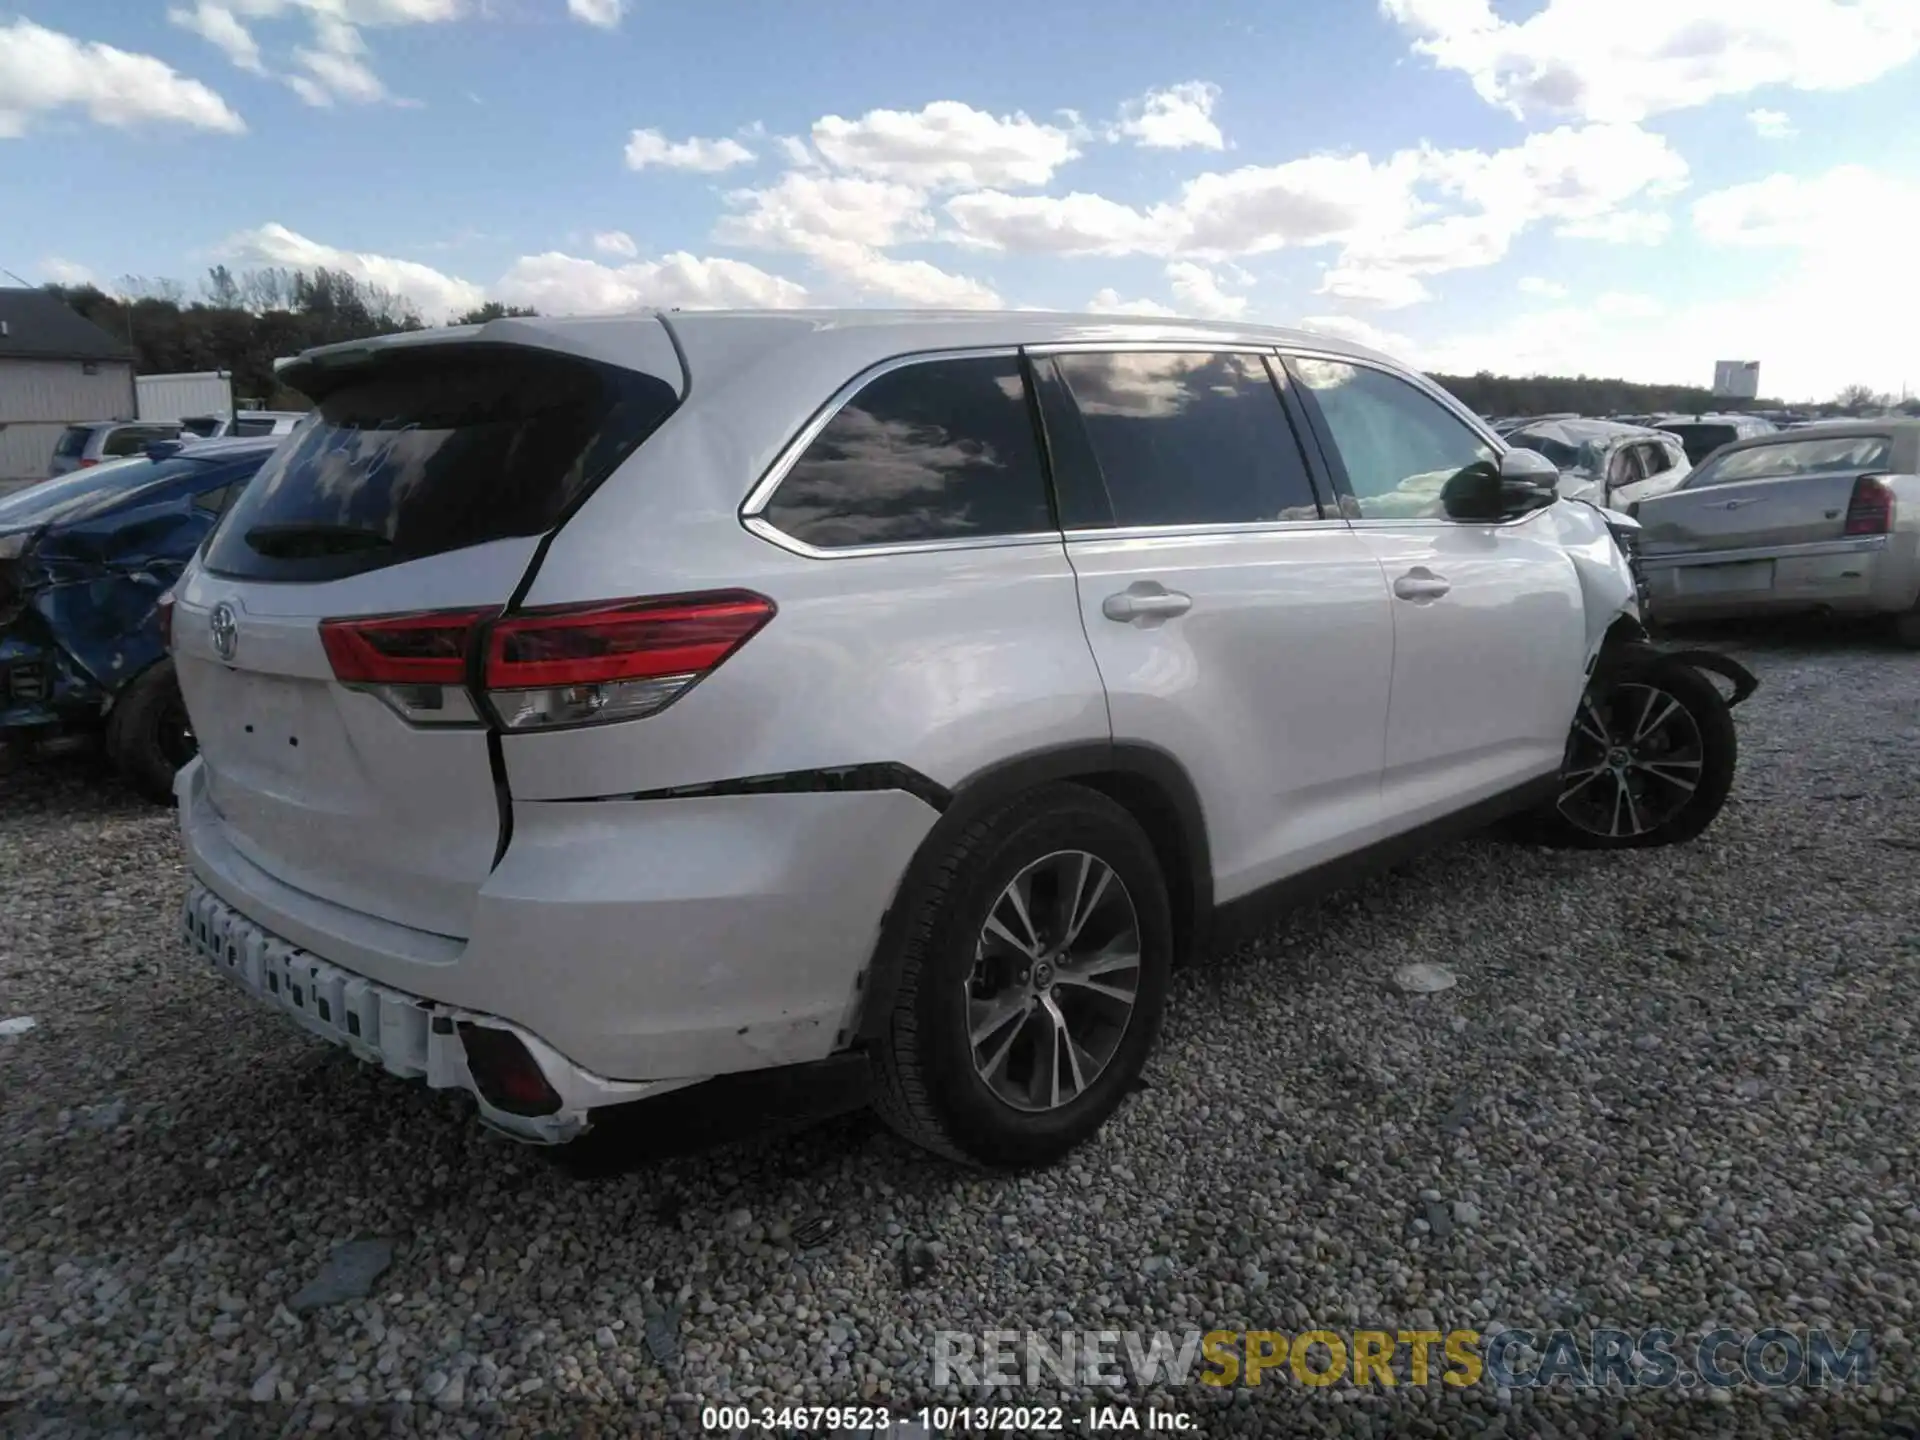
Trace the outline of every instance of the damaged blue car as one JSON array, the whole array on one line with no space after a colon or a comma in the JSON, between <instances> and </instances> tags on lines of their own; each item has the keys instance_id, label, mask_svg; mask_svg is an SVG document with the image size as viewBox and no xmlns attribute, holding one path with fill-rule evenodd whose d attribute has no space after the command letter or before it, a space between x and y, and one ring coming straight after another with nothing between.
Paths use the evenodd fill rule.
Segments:
<instances>
[{"instance_id":1,"label":"damaged blue car","mask_svg":"<svg viewBox=\"0 0 1920 1440\"><path fill-rule=\"evenodd\" d=\"M135 788L158 803L171 802L174 773L195 754L194 737L167 652L159 602L226 509L280 442L271 438L156 444L145 455L103 464L0 497L0 743L26 743L83 730L103 733L109 758Z\"/></svg>"}]
</instances>

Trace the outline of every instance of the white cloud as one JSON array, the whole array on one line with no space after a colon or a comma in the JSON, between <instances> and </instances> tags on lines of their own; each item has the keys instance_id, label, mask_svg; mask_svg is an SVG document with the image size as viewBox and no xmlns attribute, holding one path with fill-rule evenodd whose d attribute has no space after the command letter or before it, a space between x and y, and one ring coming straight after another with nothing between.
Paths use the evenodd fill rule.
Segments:
<instances>
[{"instance_id":1,"label":"white cloud","mask_svg":"<svg viewBox=\"0 0 1920 1440\"><path fill-rule=\"evenodd\" d=\"M891 181L790 171L771 187L734 191L726 199L734 211L722 217L713 236L718 243L745 247L803 249L810 239L821 237L880 248L927 237L932 234L934 221L926 208L924 191Z\"/></svg>"},{"instance_id":2,"label":"white cloud","mask_svg":"<svg viewBox=\"0 0 1920 1440\"><path fill-rule=\"evenodd\" d=\"M557 252L519 258L493 289L494 297L506 303L531 306L546 314L610 313L643 308L795 308L808 302L807 290L799 284L741 261L675 252L657 260L635 262L615 267Z\"/></svg>"},{"instance_id":3,"label":"white cloud","mask_svg":"<svg viewBox=\"0 0 1920 1440\"><path fill-rule=\"evenodd\" d=\"M1414 342L1404 335L1382 329L1362 320L1342 315L1321 315L1306 317L1297 322L1299 328L1371 348L1410 362L1418 351Z\"/></svg>"},{"instance_id":4,"label":"white cloud","mask_svg":"<svg viewBox=\"0 0 1920 1440\"><path fill-rule=\"evenodd\" d=\"M1214 150L1225 149L1225 139L1211 115L1221 93L1219 86L1203 81L1189 81L1151 92L1123 106L1121 119L1115 128L1115 137L1128 138L1144 148L1171 149L1198 148Z\"/></svg>"},{"instance_id":5,"label":"white cloud","mask_svg":"<svg viewBox=\"0 0 1920 1440\"><path fill-rule=\"evenodd\" d=\"M1762 392L1795 400L1827 399L1853 380L1896 391L1914 379L1910 336L1920 331L1920 291L1887 281L1910 265L1910 237L1920 225L1920 183L1848 166L1810 177L1778 175L1702 197L1693 207L1694 224L1703 242L1724 246L1777 249L1791 258L1767 276L1764 292L1663 308L1650 296L1620 292L1513 316L1480 333L1452 333L1420 354L1421 363L1450 373L1491 367L1506 373L1585 373L1704 385L1716 360L1737 356L1762 362ZM1871 224L1835 223L1835 216L1873 216Z\"/></svg>"},{"instance_id":6,"label":"white cloud","mask_svg":"<svg viewBox=\"0 0 1920 1440\"><path fill-rule=\"evenodd\" d=\"M625 0L567 0L569 13L575 18L593 26L611 29L619 25L625 6Z\"/></svg>"},{"instance_id":7,"label":"white cloud","mask_svg":"<svg viewBox=\"0 0 1920 1440\"><path fill-rule=\"evenodd\" d=\"M1797 133L1788 114L1778 110L1759 108L1747 112L1746 118L1756 134L1762 138L1771 139L1789 139Z\"/></svg>"},{"instance_id":8,"label":"white cloud","mask_svg":"<svg viewBox=\"0 0 1920 1440\"><path fill-rule=\"evenodd\" d=\"M593 246L599 253L630 259L637 257L638 249L632 237L623 231L614 230L594 234L591 238Z\"/></svg>"},{"instance_id":9,"label":"white cloud","mask_svg":"<svg viewBox=\"0 0 1920 1440\"><path fill-rule=\"evenodd\" d=\"M994 189L954 196L944 208L958 228L956 238L981 248L1019 252L1077 255L1115 255L1153 253L1171 237L1160 218L1098 195L1074 192L1064 196L1016 196Z\"/></svg>"},{"instance_id":10,"label":"white cloud","mask_svg":"<svg viewBox=\"0 0 1920 1440\"><path fill-rule=\"evenodd\" d=\"M1663 212L1628 209L1605 215L1567 222L1557 227L1555 233L1558 237L1584 239L1616 244L1657 245L1666 239L1672 228L1671 216Z\"/></svg>"},{"instance_id":11,"label":"white cloud","mask_svg":"<svg viewBox=\"0 0 1920 1440\"><path fill-rule=\"evenodd\" d=\"M1178 314L1174 309L1158 302L1146 299L1124 300L1115 289L1108 287L1097 292L1088 302L1086 307L1091 313L1159 317L1173 317Z\"/></svg>"},{"instance_id":12,"label":"white cloud","mask_svg":"<svg viewBox=\"0 0 1920 1440\"><path fill-rule=\"evenodd\" d=\"M314 20L314 45L297 48L293 57L305 73L290 76L288 82L305 102L324 107L337 99L360 104L374 103L387 98L385 85L366 63L366 46L357 29L336 17L319 13Z\"/></svg>"},{"instance_id":13,"label":"white cloud","mask_svg":"<svg viewBox=\"0 0 1920 1440\"><path fill-rule=\"evenodd\" d=\"M627 168L637 171L653 166L707 173L716 173L755 160L754 153L732 138L707 139L693 138L678 142L669 141L659 129L637 129L631 132L624 154Z\"/></svg>"},{"instance_id":14,"label":"white cloud","mask_svg":"<svg viewBox=\"0 0 1920 1440\"><path fill-rule=\"evenodd\" d=\"M1231 293L1223 287L1217 274L1206 266L1188 261L1174 261L1165 268L1172 293L1188 313L1199 317L1217 319L1235 319L1244 317L1249 306L1246 296Z\"/></svg>"},{"instance_id":15,"label":"white cloud","mask_svg":"<svg viewBox=\"0 0 1920 1440\"><path fill-rule=\"evenodd\" d=\"M1565 286L1541 277L1527 276L1519 279L1517 287L1522 293L1557 300L1566 298L1569 293Z\"/></svg>"},{"instance_id":16,"label":"white cloud","mask_svg":"<svg viewBox=\"0 0 1920 1440\"><path fill-rule=\"evenodd\" d=\"M1844 165L1817 176L1774 175L1707 195L1693 205L1694 228L1708 243L1738 246L1786 246L1854 253L1879 238L1891 242L1890 248L1908 244L1920 221L1920 186L1880 175L1861 165Z\"/></svg>"},{"instance_id":17,"label":"white cloud","mask_svg":"<svg viewBox=\"0 0 1920 1440\"><path fill-rule=\"evenodd\" d=\"M171 22L200 36L221 50L236 67L257 74L265 74L266 70L257 41L231 10L210 0L200 0L193 9L173 8L167 12Z\"/></svg>"},{"instance_id":18,"label":"white cloud","mask_svg":"<svg viewBox=\"0 0 1920 1440\"><path fill-rule=\"evenodd\" d=\"M1668 0L1551 0L1521 21L1497 16L1491 0L1380 0L1384 12L1416 35L1415 48L1441 67L1467 75L1480 97L1521 117L1563 112L1598 121L1634 121L1775 84L1811 91L1847 89L1886 74L1920 54L1920 7L1907 0Z\"/></svg>"},{"instance_id":19,"label":"white cloud","mask_svg":"<svg viewBox=\"0 0 1920 1440\"><path fill-rule=\"evenodd\" d=\"M321 268L343 272L364 283L397 294L412 303L431 324L479 305L487 298L481 287L417 262L370 253L346 251L305 237L282 225L271 222L229 237L220 249L220 257L245 266L282 267L310 271Z\"/></svg>"},{"instance_id":20,"label":"white cloud","mask_svg":"<svg viewBox=\"0 0 1920 1440\"><path fill-rule=\"evenodd\" d=\"M216 93L201 82L184 77L157 58L79 40L21 18L0 27L0 139L22 136L34 116L69 106L81 107L97 123L130 130L153 124L174 124L232 134L243 133L246 127L240 116Z\"/></svg>"},{"instance_id":21,"label":"white cloud","mask_svg":"<svg viewBox=\"0 0 1920 1440\"><path fill-rule=\"evenodd\" d=\"M95 275L90 268L80 263L56 256L49 256L41 261L39 271L44 282L63 285L84 285L97 283Z\"/></svg>"},{"instance_id":22,"label":"white cloud","mask_svg":"<svg viewBox=\"0 0 1920 1440\"><path fill-rule=\"evenodd\" d=\"M1404 308L1431 299L1431 293L1416 274L1387 266L1343 265L1329 268L1315 292L1385 309Z\"/></svg>"},{"instance_id":23,"label":"white cloud","mask_svg":"<svg viewBox=\"0 0 1920 1440\"><path fill-rule=\"evenodd\" d=\"M828 114L810 128L814 147L828 162L843 170L927 188L946 187L990 188L1039 186L1048 183L1056 170L1079 154L1071 132L1018 114L999 118L958 101L935 101L916 111L872 110L855 121Z\"/></svg>"},{"instance_id":24,"label":"white cloud","mask_svg":"<svg viewBox=\"0 0 1920 1440\"><path fill-rule=\"evenodd\" d=\"M1022 196L989 189L955 196L944 205L959 240L985 249L1069 255L1151 254L1173 259L1215 261L1292 247L1338 246L1339 258L1324 277L1322 293L1389 308L1413 305L1431 297L1422 277L1499 262L1528 226L1557 222L1563 232L1638 239L1666 218L1621 208L1671 194L1687 182L1687 165L1663 138L1632 125L1593 125L1544 131L1502 151L1406 149L1377 160L1365 154L1307 156L1276 164L1200 174L1170 200L1140 209L1096 194Z\"/></svg>"},{"instance_id":25,"label":"white cloud","mask_svg":"<svg viewBox=\"0 0 1920 1440\"><path fill-rule=\"evenodd\" d=\"M863 302L878 301L918 308L947 308L966 309L997 308L1002 302L997 293L985 283L941 269L926 260L896 258L872 246L827 236L809 236L793 246Z\"/></svg>"}]
</instances>

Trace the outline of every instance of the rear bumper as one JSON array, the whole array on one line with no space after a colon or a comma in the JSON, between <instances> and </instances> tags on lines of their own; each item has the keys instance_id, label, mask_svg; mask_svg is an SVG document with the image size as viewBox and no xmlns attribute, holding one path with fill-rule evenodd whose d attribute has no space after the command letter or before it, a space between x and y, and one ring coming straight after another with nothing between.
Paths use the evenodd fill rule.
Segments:
<instances>
[{"instance_id":1,"label":"rear bumper","mask_svg":"<svg viewBox=\"0 0 1920 1440\"><path fill-rule=\"evenodd\" d=\"M204 761L183 768L176 787L185 849L195 877L218 900L285 943L347 973L432 1005L502 1020L587 1075L613 1082L687 1081L822 1059L847 1045L881 921L914 851L938 817L931 805L898 791L811 793L517 805L509 851L477 890L465 939L408 928L297 890L240 854L208 797Z\"/></svg>"},{"instance_id":2,"label":"rear bumper","mask_svg":"<svg viewBox=\"0 0 1920 1440\"><path fill-rule=\"evenodd\" d=\"M191 886L181 914L187 945L256 997L287 1015L304 1029L401 1078L424 1080L431 1089L460 1088L472 1094L486 1123L518 1139L541 1144L563 1144L587 1130L592 1109L636 1100L677 1088L691 1081L615 1082L584 1069L532 1034L498 1017L470 1012L386 987L321 960L252 923L197 882ZM473 1074L459 1026L465 1023L513 1034L526 1049L559 1102L549 1114L514 1114L491 1103Z\"/></svg>"},{"instance_id":3,"label":"rear bumper","mask_svg":"<svg viewBox=\"0 0 1920 1440\"><path fill-rule=\"evenodd\" d=\"M1662 619L1732 615L1755 609L1826 609L1854 613L1896 613L1911 609L1920 593L1920 543L1912 533L1898 533L1783 546L1642 556L1638 562L1649 586L1651 612Z\"/></svg>"}]
</instances>

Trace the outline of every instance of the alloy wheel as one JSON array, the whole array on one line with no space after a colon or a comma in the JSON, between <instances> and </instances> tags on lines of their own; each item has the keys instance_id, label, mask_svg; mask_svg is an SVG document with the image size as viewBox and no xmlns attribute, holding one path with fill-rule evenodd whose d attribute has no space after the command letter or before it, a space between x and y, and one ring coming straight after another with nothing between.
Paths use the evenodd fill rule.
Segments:
<instances>
[{"instance_id":1,"label":"alloy wheel","mask_svg":"<svg viewBox=\"0 0 1920 1440\"><path fill-rule=\"evenodd\" d=\"M1069 1104L1094 1084L1111 1062L1135 1010L1141 978L1141 934L1132 896L1112 866L1086 851L1068 850L1045 855L1018 872L989 910L977 940L974 968L965 983L969 1048L977 1074L1001 1101L1023 1112L1046 1112Z\"/></svg>"},{"instance_id":2,"label":"alloy wheel","mask_svg":"<svg viewBox=\"0 0 1920 1440\"><path fill-rule=\"evenodd\" d=\"M1654 683L1631 682L1583 699L1570 740L1557 809L1566 820L1590 834L1618 839L1640 836L1665 826L1689 804L1703 777L1705 751L1698 720L1680 699Z\"/></svg>"}]
</instances>

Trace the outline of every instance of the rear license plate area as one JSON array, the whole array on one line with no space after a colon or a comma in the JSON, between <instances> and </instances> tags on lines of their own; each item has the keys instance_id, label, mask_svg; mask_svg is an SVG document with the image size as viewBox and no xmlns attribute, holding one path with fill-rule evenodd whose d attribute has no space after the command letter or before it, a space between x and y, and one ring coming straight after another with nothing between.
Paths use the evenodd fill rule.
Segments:
<instances>
[{"instance_id":1,"label":"rear license plate area","mask_svg":"<svg viewBox=\"0 0 1920 1440\"><path fill-rule=\"evenodd\" d=\"M1691 596L1762 592L1770 590L1773 584L1774 563L1771 559L1714 565L1684 567L1677 575L1677 589L1682 594Z\"/></svg>"}]
</instances>

